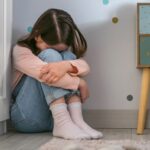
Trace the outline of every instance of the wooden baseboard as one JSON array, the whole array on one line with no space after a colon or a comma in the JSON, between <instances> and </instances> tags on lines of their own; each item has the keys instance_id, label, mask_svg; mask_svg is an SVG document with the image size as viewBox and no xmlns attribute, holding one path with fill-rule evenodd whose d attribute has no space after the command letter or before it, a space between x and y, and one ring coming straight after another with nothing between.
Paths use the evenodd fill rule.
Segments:
<instances>
[{"instance_id":1,"label":"wooden baseboard","mask_svg":"<svg viewBox=\"0 0 150 150\"><path fill-rule=\"evenodd\" d=\"M137 128L137 122L138 110L84 110L83 113L85 121L90 125L95 128ZM147 113L147 115L146 128L150 128L150 109ZM10 120L7 120L7 130L13 130L13 126L12 128Z\"/></svg>"},{"instance_id":2,"label":"wooden baseboard","mask_svg":"<svg viewBox=\"0 0 150 150\"><path fill-rule=\"evenodd\" d=\"M138 110L84 110L83 113L85 121L93 127L98 128L137 128L137 122L138 114ZM146 128L150 128L150 111L148 111L147 119L146 124Z\"/></svg>"}]
</instances>

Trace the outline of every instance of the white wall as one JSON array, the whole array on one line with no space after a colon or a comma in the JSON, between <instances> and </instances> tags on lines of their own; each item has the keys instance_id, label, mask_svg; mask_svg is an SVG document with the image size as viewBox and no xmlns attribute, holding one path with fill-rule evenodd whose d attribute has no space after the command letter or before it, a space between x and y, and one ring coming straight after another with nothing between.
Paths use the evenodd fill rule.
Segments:
<instances>
[{"instance_id":1,"label":"white wall","mask_svg":"<svg viewBox=\"0 0 150 150\"><path fill-rule=\"evenodd\" d=\"M102 0L45 0L14 0L13 29L13 38L14 42L21 36L25 33L27 33L27 28L33 25L39 15L49 8L60 8L65 10L69 12L72 16L85 36L87 40L88 44L88 51L86 55L86 59L91 67L91 73L88 75L87 80L89 84L91 96L84 106L84 108L89 109L107 109L111 110L116 109L137 109L138 105L140 92L141 74L141 70L136 69L136 2L150 2L150 0L110 0L109 5L104 5ZM116 24L112 23L112 17L118 17L120 21ZM129 94L133 95L134 99L129 102L126 98Z\"/></svg>"},{"instance_id":2,"label":"white wall","mask_svg":"<svg viewBox=\"0 0 150 150\"><path fill-rule=\"evenodd\" d=\"M2 22L2 23L0 27L0 51L1 49L0 54L1 54L0 57L0 73L1 71L0 76L0 97L2 95L3 91L3 64L4 66L3 62L4 56L3 55L4 41L4 22L3 24L4 16L4 10L3 5L4 7L4 2L2 1L0 1L0 11L1 9L0 18L0 22Z\"/></svg>"}]
</instances>

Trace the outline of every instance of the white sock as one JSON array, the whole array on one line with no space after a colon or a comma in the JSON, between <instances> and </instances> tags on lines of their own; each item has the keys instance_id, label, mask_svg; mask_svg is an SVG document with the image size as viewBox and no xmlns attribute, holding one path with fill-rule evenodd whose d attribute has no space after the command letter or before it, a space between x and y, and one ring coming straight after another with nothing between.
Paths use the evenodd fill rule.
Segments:
<instances>
[{"instance_id":1,"label":"white sock","mask_svg":"<svg viewBox=\"0 0 150 150\"><path fill-rule=\"evenodd\" d=\"M54 121L54 125L53 134L54 136L61 137L65 139L90 139L90 136L79 128L77 125L75 125L71 119L70 115L67 109L67 105L63 103L59 103L61 104L58 104L50 106L50 110L51 109Z\"/></svg>"},{"instance_id":2,"label":"white sock","mask_svg":"<svg viewBox=\"0 0 150 150\"><path fill-rule=\"evenodd\" d=\"M68 103L68 107L70 115L74 123L84 131L92 137L90 138L96 139L104 137L102 136L104 135L100 132L92 128L83 120L82 109L81 102L73 102L69 104Z\"/></svg>"}]
</instances>

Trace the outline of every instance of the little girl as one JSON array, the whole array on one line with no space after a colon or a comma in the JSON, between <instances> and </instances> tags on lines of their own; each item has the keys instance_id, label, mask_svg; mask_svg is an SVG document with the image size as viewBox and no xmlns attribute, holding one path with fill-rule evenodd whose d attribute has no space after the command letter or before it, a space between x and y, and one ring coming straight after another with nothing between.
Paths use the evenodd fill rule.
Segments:
<instances>
[{"instance_id":1,"label":"little girl","mask_svg":"<svg viewBox=\"0 0 150 150\"><path fill-rule=\"evenodd\" d=\"M52 131L54 136L66 139L95 139L102 138L102 133L92 128L84 122L82 114L82 103L88 98L88 87L86 81L81 78L89 72L89 65L81 58L86 51L87 46L86 41L71 17L67 12L57 9L49 9L41 15L34 25L31 33L18 41L12 52L14 76L13 77L13 87L12 96L13 102L11 106L10 113L12 123L17 131L22 132L35 132Z\"/></svg>"}]
</instances>

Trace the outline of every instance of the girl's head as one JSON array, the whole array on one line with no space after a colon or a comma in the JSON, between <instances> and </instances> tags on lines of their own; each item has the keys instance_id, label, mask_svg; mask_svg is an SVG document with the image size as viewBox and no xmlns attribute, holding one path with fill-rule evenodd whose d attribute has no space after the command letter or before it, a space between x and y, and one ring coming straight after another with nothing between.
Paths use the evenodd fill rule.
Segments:
<instances>
[{"instance_id":1,"label":"girl's head","mask_svg":"<svg viewBox=\"0 0 150 150\"><path fill-rule=\"evenodd\" d=\"M62 10L58 9L49 9L41 15L38 19L34 25L31 33L24 39L18 41L18 43L19 45L28 47L32 50L34 54L38 54L40 51L38 50L42 50L48 48L53 48L57 50L64 50L68 48L70 46L73 52L78 58L83 56L86 51L87 47L87 44L85 39L74 22L70 15L66 12Z\"/></svg>"}]
</instances>

